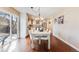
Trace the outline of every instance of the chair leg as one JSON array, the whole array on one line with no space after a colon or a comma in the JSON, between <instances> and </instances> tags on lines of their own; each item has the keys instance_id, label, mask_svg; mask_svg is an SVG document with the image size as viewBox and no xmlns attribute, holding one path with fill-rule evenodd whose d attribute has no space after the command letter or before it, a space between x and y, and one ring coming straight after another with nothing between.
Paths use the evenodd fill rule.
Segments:
<instances>
[{"instance_id":1,"label":"chair leg","mask_svg":"<svg viewBox=\"0 0 79 59\"><path fill-rule=\"evenodd\" d=\"M31 40L31 47L33 50L34 47L33 40Z\"/></svg>"},{"instance_id":2,"label":"chair leg","mask_svg":"<svg viewBox=\"0 0 79 59\"><path fill-rule=\"evenodd\" d=\"M41 40L39 40L39 44L41 44Z\"/></svg>"}]
</instances>

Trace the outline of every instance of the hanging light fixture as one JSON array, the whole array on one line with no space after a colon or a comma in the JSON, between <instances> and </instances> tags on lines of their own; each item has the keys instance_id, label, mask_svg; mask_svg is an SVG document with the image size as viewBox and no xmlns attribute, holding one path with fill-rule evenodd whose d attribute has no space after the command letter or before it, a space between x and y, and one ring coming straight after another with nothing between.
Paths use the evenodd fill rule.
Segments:
<instances>
[{"instance_id":1,"label":"hanging light fixture","mask_svg":"<svg viewBox=\"0 0 79 59\"><path fill-rule=\"evenodd\" d=\"M31 10L36 14L38 14L36 15L40 17L40 7L31 7Z\"/></svg>"}]
</instances>

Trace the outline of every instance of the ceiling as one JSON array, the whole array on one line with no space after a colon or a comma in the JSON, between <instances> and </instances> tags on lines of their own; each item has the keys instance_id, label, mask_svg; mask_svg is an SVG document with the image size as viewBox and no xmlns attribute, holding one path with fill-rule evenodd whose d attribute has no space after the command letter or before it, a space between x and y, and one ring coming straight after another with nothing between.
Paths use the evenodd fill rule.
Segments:
<instances>
[{"instance_id":1,"label":"ceiling","mask_svg":"<svg viewBox=\"0 0 79 59\"><path fill-rule=\"evenodd\" d=\"M57 13L63 9L64 8L58 7L40 7L40 16L45 17L53 16ZM37 13L30 9L32 8L28 7L15 7L15 9L22 13L29 13L33 15L37 16Z\"/></svg>"}]
</instances>

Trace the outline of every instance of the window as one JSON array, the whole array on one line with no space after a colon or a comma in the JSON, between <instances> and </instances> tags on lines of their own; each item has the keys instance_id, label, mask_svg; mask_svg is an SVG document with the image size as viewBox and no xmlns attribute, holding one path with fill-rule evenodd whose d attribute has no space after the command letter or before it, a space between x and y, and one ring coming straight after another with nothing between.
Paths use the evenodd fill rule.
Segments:
<instances>
[{"instance_id":1,"label":"window","mask_svg":"<svg viewBox=\"0 0 79 59\"><path fill-rule=\"evenodd\" d=\"M17 23L18 17L14 15L9 14L1 12L0 13L0 46L3 45L5 45L14 40L17 39Z\"/></svg>"},{"instance_id":2,"label":"window","mask_svg":"<svg viewBox=\"0 0 79 59\"><path fill-rule=\"evenodd\" d=\"M0 42L1 42L5 41L5 43L7 38L10 39L9 36L10 38L10 15L9 15L5 13L1 13L0 11ZM9 41L8 39L7 41ZM1 44L0 43L0 45L1 45Z\"/></svg>"},{"instance_id":3,"label":"window","mask_svg":"<svg viewBox=\"0 0 79 59\"><path fill-rule=\"evenodd\" d=\"M11 26L12 24L12 39L16 39L17 37L17 17L16 16L12 16L12 20L11 18L12 22Z\"/></svg>"}]
</instances>

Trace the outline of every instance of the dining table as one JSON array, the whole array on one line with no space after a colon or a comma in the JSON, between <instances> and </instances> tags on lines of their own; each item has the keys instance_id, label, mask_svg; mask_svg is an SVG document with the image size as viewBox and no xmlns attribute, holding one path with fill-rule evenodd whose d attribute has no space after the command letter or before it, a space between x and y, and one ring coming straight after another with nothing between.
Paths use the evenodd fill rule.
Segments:
<instances>
[{"instance_id":1,"label":"dining table","mask_svg":"<svg viewBox=\"0 0 79 59\"><path fill-rule=\"evenodd\" d=\"M50 49L50 36L51 32L42 32L34 31L30 31L29 34L30 34L31 42L32 42L31 47L34 48L33 41L34 40L39 40L39 44L40 44L40 40L48 40L48 49Z\"/></svg>"}]
</instances>

